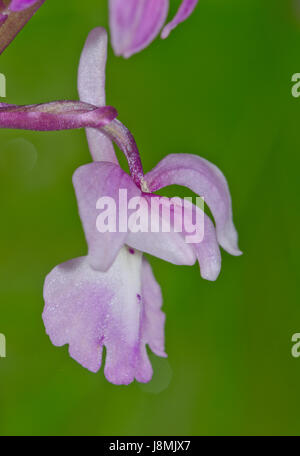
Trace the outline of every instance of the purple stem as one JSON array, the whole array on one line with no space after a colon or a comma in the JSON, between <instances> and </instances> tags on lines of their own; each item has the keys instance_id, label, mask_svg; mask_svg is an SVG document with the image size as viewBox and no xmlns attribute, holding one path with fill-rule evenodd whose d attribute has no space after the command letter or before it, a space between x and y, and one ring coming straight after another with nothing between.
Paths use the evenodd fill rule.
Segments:
<instances>
[{"instance_id":1,"label":"purple stem","mask_svg":"<svg viewBox=\"0 0 300 456\"><path fill-rule=\"evenodd\" d=\"M115 108L107 106L103 107L96 107L86 103L75 101L58 101L44 104L24 106L8 105L4 103L0 103L0 128L22 129L36 131L53 131L91 127L94 128L99 128L103 127L116 118L117 114Z\"/></svg>"},{"instance_id":2,"label":"purple stem","mask_svg":"<svg viewBox=\"0 0 300 456\"><path fill-rule=\"evenodd\" d=\"M134 138L130 131L118 120L116 119L109 124L101 128L102 132L113 141L115 142L118 147L122 150L126 157L128 162L130 173L136 185L140 188L142 188L143 177L144 175L141 160L137 146Z\"/></svg>"}]
</instances>

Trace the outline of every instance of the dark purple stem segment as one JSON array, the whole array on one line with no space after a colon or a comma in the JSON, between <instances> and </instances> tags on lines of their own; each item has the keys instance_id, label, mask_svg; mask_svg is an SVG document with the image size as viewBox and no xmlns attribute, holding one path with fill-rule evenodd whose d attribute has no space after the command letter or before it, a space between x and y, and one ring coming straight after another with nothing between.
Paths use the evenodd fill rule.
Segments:
<instances>
[{"instance_id":1,"label":"dark purple stem segment","mask_svg":"<svg viewBox=\"0 0 300 456\"><path fill-rule=\"evenodd\" d=\"M107 106L103 107L96 107L86 103L75 101L58 101L54 102L36 105L23 106L9 105L0 102L0 128L20 129L38 131L53 131L82 128L90 127L95 128L99 128L103 127L116 118L117 114L115 108Z\"/></svg>"},{"instance_id":2,"label":"dark purple stem segment","mask_svg":"<svg viewBox=\"0 0 300 456\"><path fill-rule=\"evenodd\" d=\"M101 129L105 135L109 137L121 150L125 155L127 159L131 176L138 187L141 188L144 174L143 175L143 170L141 160L137 146L134 138L130 131L119 121L116 119Z\"/></svg>"}]
</instances>

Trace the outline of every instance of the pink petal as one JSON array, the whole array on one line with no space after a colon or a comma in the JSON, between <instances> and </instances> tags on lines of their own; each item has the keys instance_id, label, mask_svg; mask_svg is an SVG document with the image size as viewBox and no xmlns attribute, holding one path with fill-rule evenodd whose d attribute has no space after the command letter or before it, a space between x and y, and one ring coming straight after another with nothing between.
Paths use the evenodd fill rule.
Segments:
<instances>
[{"instance_id":1,"label":"pink petal","mask_svg":"<svg viewBox=\"0 0 300 456\"><path fill-rule=\"evenodd\" d=\"M183 0L176 15L175 15L174 19L165 26L161 34L161 38L165 39L166 38L167 38L173 29L177 27L180 23L184 21L191 15L195 8L198 2L198 0Z\"/></svg>"},{"instance_id":2,"label":"pink petal","mask_svg":"<svg viewBox=\"0 0 300 456\"><path fill-rule=\"evenodd\" d=\"M157 353L165 356L163 348L164 317L160 309L161 303L159 288L151 272L150 266L142 262L141 253L130 254L127 248L123 248L112 266L107 273L102 273L91 268L86 257L74 259L54 268L46 278L44 289L45 306L43 316L46 331L54 345L59 346L69 344L69 355L90 371L97 372L101 366L103 346L106 347L105 377L114 384L130 384L135 378L139 381L148 382L152 376L152 368L147 355L145 344L149 343Z\"/></svg>"},{"instance_id":3,"label":"pink petal","mask_svg":"<svg viewBox=\"0 0 300 456\"><path fill-rule=\"evenodd\" d=\"M172 154L167 156L151 171L144 177L151 192L153 192L170 185L181 185L189 188L194 192L204 198L212 213L216 222L217 238L221 246L232 255L240 255L241 253L237 244L238 236L232 220L232 209L231 198L227 182L221 171L214 165L208 161L195 155L185 154Z\"/></svg>"},{"instance_id":4,"label":"pink petal","mask_svg":"<svg viewBox=\"0 0 300 456\"><path fill-rule=\"evenodd\" d=\"M44 324L53 344L57 346L68 344L70 356L92 372L97 372L101 366L103 344L107 351L106 357L105 374L108 380L116 384L129 384L134 380L136 364L139 353L139 341L141 305L137 296L141 294L141 281L140 277L141 261L141 255L130 255L125 248L121 253L111 269L106 274L94 270L90 267L86 258L78 258L58 266L47 276L44 289L45 308L43 314Z\"/></svg>"},{"instance_id":5,"label":"pink petal","mask_svg":"<svg viewBox=\"0 0 300 456\"><path fill-rule=\"evenodd\" d=\"M2 103L0 105L0 128L20 129L42 131L51 131L80 128L88 126L99 128L104 126L111 122L117 115L116 110L111 107L105 107L97 108L88 104L75 101L59 101L49 103L34 105L23 106L9 105Z\"/></svg>"},{"instance_id":6,"label":"pink petal","mask_svg":"<svg viewBox=\"0 0 300 456\"><path fill-rule=\"evenodd\" d=\"M166 261L176 264L193 265L197 259L199 263L202 278L212 281L216 281L221 269L221 256L214 225L206 214L199 208L193 204L189 203L191 210L187 211L183 210L184 206L184 202L179 198L181 205L175 206L171 206L171 231L166 233L160 229L160 233L151 232L149 228L148 232L130 233L126 241L128 245L142 251L158 257ZM184 219L184 213L190 216L193 222L199 221L198 231L199 241L194 238L193 243L187 243L187 237L191 235L187 230ZM169 207L170 199L164 197L160 199L162 209L159 215L159 219L158 223L161 229L161 223L163 219L163 207ZM149 220L151 212L150 205L153 198L159 198L155 195L143 195L149 203ZM174 221L179 219L182 224L179 232L175 232L174 227ZM152 213L152 220L156 220ZM198 218L195 218L197 212Z\"/></svg>"},{"instance_id":7,"label":"pink petal","mask_svg":"<svg viewBox=\"0 0 300 456\"><path fill-rule=\"evenodd\" d=\"M212 222L208 216L204 213L204 236L203 240L199 243L193 244L197 257L200 266L200 270L202 278L210 281L214 281L218 278L221 268L221 256L219 247L216 235L216 231L214 226Z\"/></svg>"},{"instance_id":8,"label":"pink petal","mask_svg":"<svg viewBox=\"0 0 300 456\"><path fill-rule=\"evenodd\" d=\"M116 55L121 55L127 58L145 48L155 39L166 20L168 11L169 4L169 0L110 0L110 24L112 43Z\"/></svg>"},{"instance_id":9,"label":"pink petal","mask_svg":"<svg viewBox=\"0 0 300 456\"><path fill-rule=\"evenodd\" d=\"M105 106L106 102L105 91L105 75L107 55L107 34L104 28L99 27L92 30L89 34L85 43L81 56L78 71L78 90L81 101L87 103L97 106ZM112 142L99 130L88 128L86 131L90 151L92 156L95 161L108 161L117 163L117 160Z\"/></svg>"},{"instance_id":10,"label":"pink petal","mask_svg":"<svg viewBox=\"0 0 300 456\"><path fill-rule=\"evenodd\" d=\"M36 0L12 0L9 6L9 9L12 11L20 11L30 7L31 6L38 1Z\"/></svg>"},{"instance_id":11,"label":"pink petal","mask_svg":"<svg viewBox=\"0 0 300 456\"><path fill-rule=\"evenodd\" d=\"M125 243L136 249L158 257L175 264L185 264L190 265L195 263L196 257L193 247L186 243L181 233L170 232L166 233L160 232L154 234L150 231L151 226L147 224L147 232L119 232L119 206L123 209L128 221L134 210L127 211L127 203L132 197L141 198L141 193L130 177L118 165L104 162L96 162L83 166L76 170L73 177L73 181L79 206L79 211L89 248L89 259L91 266L105 272L112 264L121 247ZM100 212L96 204L100 197L110 197L115 201L117 213L116 232L110 232L102 233L97 230L96 222ZM143 202L146 207L145 212L149 221L151 220L150 205L150 196L144 195ZM127 197L126 201L119 202L119 189L127 190ZM128 225L126 221L126 231Z\"/></svg>"},{"instance_id":12,"label":"pink petal","mask_svg":"<svg viewBox=\"0 0 300 456\"><path fill-rule=\"evenodd\" d=\"M197 259L193 248L191 244L187 244L185 241L183 232L175 232L172 222L177 215L178 212L181 212L181 208L175 205L171 206L171 215L170 232L163 232L161 228L163 219L165 219L163 210L158 213L151 214L151 198L157 198L157 195L143 194L144 203L148 204L148 218L149 222L147 226L149 228L145 232L141 231L137 232L129 232L126 242L129 246L162 259L171 263L179 265L193 265ZM169 208L169 198L161 198L161 208ZM159 228L159 232L154 232L151 228L151 222L155 223Z\"/></svg>"},{"instance_id":13,"label":"pink petal","mask_svg":"<svg viewBox=\"0 0 300 456\"><path fill-rule=\"evenodd\" d=\"M96 208L99 197L108 197L112 198L116 205L117 214L119 210L119 189L126 189L128 199L140 195L140 192L133 182L130 176L123 171L119 166L111 163L103 162L95 162L78 168L75 172L73 178L73 182L76 193L79 209L79 211L89 248L89 254L88 258L91 266L102 271L107 271L114 261L119 251L127 238L127 232L119 232L119 215L116 221L116 232L110 232L100 233L97 228L96 222L101 210ZM127 199L125 208L127 216Z\"/></svg>"}]
</instances>

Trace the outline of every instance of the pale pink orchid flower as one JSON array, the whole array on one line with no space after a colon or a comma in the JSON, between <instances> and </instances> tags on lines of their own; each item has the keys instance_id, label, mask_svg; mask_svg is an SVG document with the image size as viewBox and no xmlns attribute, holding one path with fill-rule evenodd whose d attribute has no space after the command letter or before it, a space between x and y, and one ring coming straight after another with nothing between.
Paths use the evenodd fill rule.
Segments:
<instances>
[{"instance_id":1,"label":"pale pink orchid flower","mask_svg":"<svg viewBox=\"0 0 300 456\"><path fill-rule=\"evenodd\" d=\"M96 28L89 34L80 59L78 81L80 101L65 101L23 106L0 104L0 128L16 128L43 131L50 131L85 127L93 162L77 169L74 174L73 181L81 218L88 245L88 252L86 256L70 260L54 268L47 276L44 287L45 306L43 316L46 331L55 346L68 344L70 356L91 372L97 372L101 368L104 346L106 350L104 374L111 383L127 385L133 381L148 382L152 376L152 369L147 352L146 345L158 356L166 357L164 331L165 315L162 311L162 297L160 287L155 279L149 262L142 256L144 252L178 265L191 265L199 261L201 277L213 281L218 277L222 265L219 245L232 255L241 255L237 242L237 233L232 220L232 207L230 194L226 179L217 167L199 156L188 154L172 154L165 157L152 171L144 174L139 153L133 136L118 119L116 109L105 105L105 70L107 54L107 35L104 29ZM99 233L96 222L98 214L97 201L101 196L110 196L117 202L120 189L126 189L129 197L143 197L148 205L160 189L174 184L182 185L204 198L211 211L216 225L204 214L204 236L201 242L190 244L186 243L184 229L180 232L115 232ZM125 173L118 164L112 141L116 143L127 157L130 174ZM172 215L177 219L177 208ZM195 206L195 211L202 210Z\"/></svg>"},{"instance_id":2,"label":"pale pink orchid flower","mask_svg":"<svg viewBox=\"0 0 300 456\"><path fill-rule=\"evenodd\" d=\"M192 265L198 259L202 277L208 280L215 280L220 272L221 260L219 244L232 255L241 255L237 245L237 234L232 221L231 199L226 179L218 168L206 160L194 155L178 154L166 156L152 171L144 175L139 154L132 135L117 119L100 129L88 128L87 134L90 150L94 161L75 170L73 180L80 214L88 245L88 256L71 260L54 268L46 278L44 290L45 306L43 317L46 329L54 345L60 346L68 344L70 356L92 372L97 372L101 366L104 346L107 350L104 372L107 379L114 384L129 384L135 379L140 382L148 382L152 376L152 369L146 350L147 344L157 356L166 357L164 332L165 316L161 309L162 301L160 287L155 279L149 263L143 256L142 251L178 265ZM211 210L216 222L216 230L210 218L205 215L204 240L198 244L186 244L182 233L144 233L116 232L98 233L96 226L98 211L96 207L98 198L102 196L112 196L117 202L119 188L126 189L130 197L143 196L149 201L156 196L152 193L171 184L182 185L204 197ZM104 29L98 28L92 31L88 37L80 60L78 85L81 102L102 107L105 103L105 70L107 37ZM111 139L115 140L126 155L129 163L130 175L124 172L118 164Z\"/></svg>"}]
</instances>

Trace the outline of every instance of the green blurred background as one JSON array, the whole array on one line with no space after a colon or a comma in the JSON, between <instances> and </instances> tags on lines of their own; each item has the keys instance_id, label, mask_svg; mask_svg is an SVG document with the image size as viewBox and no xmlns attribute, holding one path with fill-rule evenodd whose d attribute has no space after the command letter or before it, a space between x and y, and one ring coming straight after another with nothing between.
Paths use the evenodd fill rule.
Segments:
<instances>
[{"instance_id":1,"label":"green blurred background","mask_svg":"<svg viewBox=\"0 0 300 456\"><path fill-rule=\"evenodd\" d=\"M155 373L151 384L121 387L108 384L102 370L96 375L85 370L68 356L66 348L54 348L45 333L41 315L43 307L42 292L44 277L55 265L87 252L70 176L77 167L91 160L83 131L41 133L1 130L0 165L0 299L0 330L7 338L7 359L0 359L0 435L275 435L300 434L300 359L291 357L292 335L300 330L299 269L299 200L300 100L291 96L291 76L300 71L300 0L201 0L193 16L165 41L158 39L146 50L128 60L116 58L110 48L107 72L107 102L117 108L121 119L133 132L139 146L145 170L149 170L168 153L179 152L198 154L218 165L227 176L232 194L235 222L239 232L243 257L235 258L223 252L222 272L216 283L208 283L200 278L198 267L177 267L151 257L155 274L162 287L167 318L166 333L168 360L152 357ZM79 56L88 32L95 26L108 26L107 0L48 0L45 4L0 58L0 71L7 76L7 103L26 104L77 98L76 77ZM170 17L180 2L171 0Z\"/></svg>"}]
</instances>

